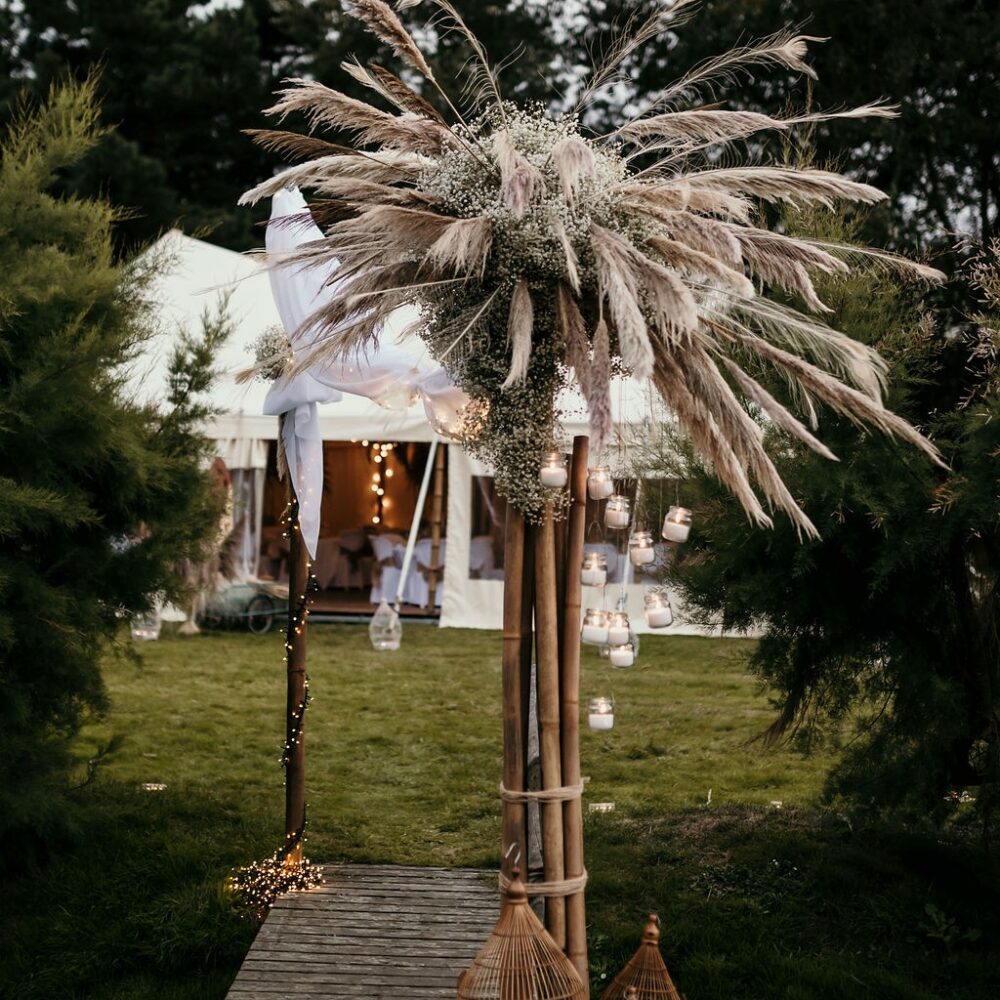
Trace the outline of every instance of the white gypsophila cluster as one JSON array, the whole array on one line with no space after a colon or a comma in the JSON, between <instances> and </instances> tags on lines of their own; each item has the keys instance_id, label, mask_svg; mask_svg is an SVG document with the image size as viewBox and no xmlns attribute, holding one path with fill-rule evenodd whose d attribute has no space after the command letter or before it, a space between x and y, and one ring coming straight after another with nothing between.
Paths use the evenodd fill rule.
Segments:
<instances>
[{"instance_id":1,"label":"white gypsophila cluster","mask_svg":"<svg viewBox=\"0 0 1000 1000\"><path fill-rule=\"evenodd\" d=\"M528 109L506 106L502 120L495 116L481 128L471 130L470 138L488 158L486 163L472 156L445 155L427 167L418 187L439 198L446 213L464 218L485 217L492 221L492 248L482 284L494 288L522 276L538 287L567 276L566 253L560 231L578 256L579 281L585 285L594 282L593 262L588 243L591 224L613 225L620 199L619 188L628 172L624 161L614 149L600 148L580 135L578 122L572 117L555 120L548 118L542 108ZM529 211L516 212L502 190L499 138L502 134L542 177ZM560 142L572 138L586 144L594 160L593 168L580 180L571 203L565 196L553 151Z\"/></svg>"},{"instance_id":2,"label":"white gypsophila cluster","mask_svg":"<svg viewBox=\"0 0 1000 1000\"><path fill-rule=\"evenodd\" d=\"M248 348L254 355L256 377L263 381L273 381L281 376L294 357L291 345L283 329L276 324L265 329L262 333Z\"/></svg>"}]
</instances>

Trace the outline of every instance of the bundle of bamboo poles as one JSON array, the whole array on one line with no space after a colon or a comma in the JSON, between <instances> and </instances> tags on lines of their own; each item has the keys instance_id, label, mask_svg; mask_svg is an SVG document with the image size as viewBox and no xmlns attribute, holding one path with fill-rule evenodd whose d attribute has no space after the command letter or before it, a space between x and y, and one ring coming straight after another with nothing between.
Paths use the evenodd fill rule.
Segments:
<instances>
[{"instance_id":1,"label":"bundle of bamboo poles","mask_svg":"<svg viewBox=\"0 0 1000 1000\"><path fill-rule=\"evenodd\" d=\"M505 533L505 568L503 652L503 784L508 793L504 798L502 833L506 876L510 874L516 856L527 858L526 805L517 795L526 792L529 705L534 651L542 794L540 798L546 929L575 966L585 984L588 980L585 907L582 881L584 876L582 800L577 790L580 785L579 720L581 572L584 545L589 442L586 436L575 437L569 475L570 503L568 517L556 521L551 506L540 524L527 526L522 516L509 505Z\"/></svg>"}]
</instances>

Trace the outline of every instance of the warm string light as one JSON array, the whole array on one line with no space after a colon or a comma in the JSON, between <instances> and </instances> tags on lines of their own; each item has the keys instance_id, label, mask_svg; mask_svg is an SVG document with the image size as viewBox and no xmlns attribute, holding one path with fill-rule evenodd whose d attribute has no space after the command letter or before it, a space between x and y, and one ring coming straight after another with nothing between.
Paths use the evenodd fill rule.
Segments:
<instances>
[{"instance_id":1,"label":"warm string light","mask_svg":"<svg viewBox=\"0 0 1000 1000\"><path fill-rule=\"evenodd\" d=\"M306 820L297 831L286 834L285 845L271 857L235 869L229 880L229 888L244 914L261 922L279 895L286 893L311 889L323 884L322 872L306 858L298 861L288 860L305 841Z\"/></svg>"},{"instance_id":2,"label":"warm string light","mask_svg":"<svg viewBox=\"0 0 1000 1000\"><path fill-rule=\"evenodd\" d=\"M271 857L236 869L229 880L229 887L244 914L261 921L279 895L290 892L311 889L323 883L322 873L306 858L292 860L305 842L306 819L304 813L302 825L296 831L286 833L283 846ZM308 620L312 594L319 590L318 582L312 571L312 563L307 563L306 589L297 598L285 631L286 665L293 648L293 636L302 636ZM280 760L287 774L294 749L301 744L305 714L311 700L308 674L305 674L303 698L292 712L291 723ZM293 531L302 533L297 514L297 503L293 500L286 506L280 521L286 527L282 537L289 539Z\"/></svg>"},{"instance_id":3,"label":"warm string light","mask_svg":"<svg viewBox=\"0 0 1000 1000\"><path fill-rule=\"evenodd\" d=\"M386 479L392 478L393 470L388 467L388 458L395 447L394 443L373 442L363 441L362 445L369 449L369 459L375 466L375 470L372 474L371 491L374 495L375 508L370 522L374 525L379 525L383 520L385 511L392 503L386 495Z\"/></svg>"}]
</instances>

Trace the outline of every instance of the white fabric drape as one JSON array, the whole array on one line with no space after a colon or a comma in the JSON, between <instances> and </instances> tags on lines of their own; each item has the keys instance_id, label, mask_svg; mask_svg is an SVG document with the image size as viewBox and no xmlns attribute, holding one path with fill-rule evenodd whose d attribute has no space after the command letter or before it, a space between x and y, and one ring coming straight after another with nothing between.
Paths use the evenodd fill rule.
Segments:
<instances>
[{"instance_id":1,"label":"white fabric drape","mask_svg":"<svg viewBox=\"0 0 1000 1000\"><path fill-rule=\"evenodd\" d=\"M315 557L319 534L323 476L323 453L317 404L336 402L347 392L364 396L389 409L405 408L418 397L422 398L429 422L441 434L453 432L468 397L453 385L441 366L391 340L389 330L382 330L376 347L349 359L326 362L306 372L277 379L266 396L264 414L285 416L282 439L291 480L298 502L302 535L311 557ZM311 315L341 292L333 269L290 264L271 268L269 273L276 306L297 357L314 345L321 331L308 322ZM309 242L322 239L323 234L308 216L308 207L298 190L285 190L272 199L271 223L267 228L266 245L271 263Z\"/></svg>"}]
</instances>

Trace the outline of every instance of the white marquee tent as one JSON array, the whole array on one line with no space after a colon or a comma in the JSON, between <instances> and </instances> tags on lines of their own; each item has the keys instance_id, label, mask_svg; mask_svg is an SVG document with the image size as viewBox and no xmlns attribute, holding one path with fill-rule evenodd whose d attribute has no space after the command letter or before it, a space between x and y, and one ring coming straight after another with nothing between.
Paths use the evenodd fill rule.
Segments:
<instances>
[{"instance_id":1,"label":"white marquee tent","mask_svg":"<svg viewBox=\"0 0 1000 1000\"><path fill-rule=\"evenodd\" d=\"M238 385L234 376L252 362L252 344L265 329L281 324L268 277L258 260L173 231L167 233L153 251L168 253L170 262L154 287L153 296L162 328L133 366L133 382L137 398L152 401L164 398L169 355L181 329L198 330L203 314L215 312L224 301L234 332L217 359L222 374L212 389L210 402L219 412L207 429L233 476L234 491L244 491L244 503L257 512L258 524L248 523L240 554L247 574L255 572L260 536L259 513L269 446L278 436L278 418L262 415L267 386L259 382ZM490 473L456 444L448 444L448 533L440 623L442 627L500 628L501 624L502 580L469 578L470 524L475 477ZM324 441L372 440L427 443L436 437L419 403L404 410L388 410L361 396L345 395L341 401L320 406L320 426ZM641 426L652 418L649 400L643 388L627 381L613 399L616 422ZM583 401L569 395L563 402L567 435L587 432ZM642 623L642 587L631 583L627 588L632 621ZM426 352L417 337L402 342L418 358ZM670 632L700 633L701 629L678 620Z\"/></svg>"}]
</instances>

